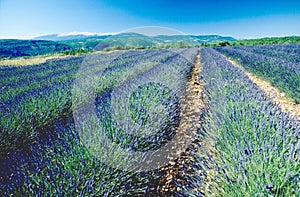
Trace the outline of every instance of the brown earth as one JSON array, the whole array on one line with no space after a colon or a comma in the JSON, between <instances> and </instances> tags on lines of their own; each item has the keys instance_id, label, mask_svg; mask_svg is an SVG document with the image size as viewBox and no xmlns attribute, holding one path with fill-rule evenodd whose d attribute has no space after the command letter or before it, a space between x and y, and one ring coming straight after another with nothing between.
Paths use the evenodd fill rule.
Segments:
<instances>
[{"instance_id":1,"label":"brown earth","mask_svg":"<svg viewBox=\"0 0 300 197\"><path fill-rule=\"evenodd\" d=\"M68 57L69 56L55 55L48 56L46 55L42 55L40 56L35 56L27 58L22 57L13 59L10 59L0 60L0 67L6 65L19 67L22 66L26 66L36 64L40 64L46 62L48 60L55 59L59 59Z\"/></svg>"},{"instance_id":2,"label":"brown earth","mask_svg":"<svg viewBox=\"0 0 300 197\"><path fill-rule=\"evenodd\" d=\"M0 67L8 65L9 66L14 66L18 67L44 63L48 60L57 59L61 59L69 57L73 57L80 56L79 54L75 55L67 55L59 54L49 55L45 54L47 55L41 55L29 57L22 57L11 59L6 59L0 60ZM120 50L113 50L115 51L110 51L106 52L102 51L97 51L89 53L90 54L99 54L97 53L109 54L115 52L123 52Z\"/></svg>"},{"instance_id":3,"label":"brown earth","mask_svg":"<svg viewBox=\"0 0 300 197\"><path fill-rule=\"evenodd\" d=\"M200 139L197 134L197 129L199 129L204 120L200 118L201 115L205 109L205 102L204 85L198 78L201 70L200 55L198 54L193 68L191 78L187 81L186 90L181 103L181 119L176 133L192 132L194 137L191 141L190 145L179 157L172 161L166 166L160 169L164 174L157 189L159 191L166 194L172 194L172 192L178 192L182 189L176 185L176 182L185 185L188 180L184 180L186 176L196 174L200 176L204 183L201 187L193 189L204 196L207 191L210 193L214 193L211 188L212 184L214 184L214 178L216 174L214 170L213 165L209 163L209 157L212 158L215 154L214 141L210 138L206 138ZM200 170L196 170L192 168L192 164L195 164L195 156L203 158L209 167L203 172ZM199 164L204 166L204 163Z\"/></svg>"}]
</instances>

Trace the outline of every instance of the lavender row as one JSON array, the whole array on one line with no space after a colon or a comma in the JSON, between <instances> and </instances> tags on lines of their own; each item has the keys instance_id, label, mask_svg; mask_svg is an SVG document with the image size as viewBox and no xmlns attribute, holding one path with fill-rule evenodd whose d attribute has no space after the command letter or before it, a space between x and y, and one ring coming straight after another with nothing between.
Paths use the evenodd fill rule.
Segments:
<instances>
[{"instance_id":1,"label":"lavender row","mask_svg":"<svg viewBox=\"0 0 300 197\"><path fill-rule=\"evenodd\" d=\"M287 94L287 96L294 100L298 104L300 101L300 64L298 61L297 63L278 58L279 57L271 57L261 54L252 52L251 48L244 48L224 47L216 48L217 52L218 51L241 64L245 69L266 80L283 92ZM289 58L289 53L285 55ZM299 47L293 45L292 47ZM276 46L279 48L281 46ZM297 56L299 57L299 53Z\"/></svg>"},{"instance_id":2,"label":"lavender row","mask_svg":"<svg viewBox=\"0 0 300 197\"><path fill-rule=\"evenodd\" d=\"M26 118L30 121L29 126L34 126L23 131L34 134L26 136L11 132L5 133L1 132L1 139L6 146L2 147L7 150L10 145L12 149L1 154L0 177L0 196L18 195L41 196L45 195L66 196L85 196L89 195L104 196L124 196L143 195L151 192L154 186L160 178L160 174L155 170L147 172L127 172L110 166L104 163L92 154L83 143L83 140L75 126L75 120L70 110L64 106L61 114L40 125L40 116ZM134 150L147 149L142 143L146 140L146 145L152 149L155 148L156 142L162 143L170 133L166 133L162 130L168 126L162 128L155 137L137 139L119 133L127 131L113 132L118 130L114 127L108 127L116 124L109 118L111 111L106 108L109 100L115 89L119 89L119 94L127 94L127 84L137 82L141 84L129 99L130 103L128 112L133 121L146 129L150 129L144 120L161 120L160 115L167 125L175 125L178 117L175 112L178 100L191 69L197 50L189 49L177 51L156 51L152 58L145 58L144 64L132 62L140 66L132 66L128 63L128 68L118 67L114 73L113 68L99 73L100 84L95 83L97 91L95 102L98 112L107 112L106 117L102 119L103 113L98 114L96 123L101 125L110 139L124 147L130 147ZM65 84L61 84L59 92L49 90L55 99L67 97L69 101L65 104L70 107L70 88ZM40 114L39 108L47 108L38 95L32 95L31 99L27 100L28 103L38 103L38 105L32 105L33 112ZM153 96L153 106L161 105L167 107L160 113L147 103L148 94ZM157 83L156 85L144 86L144 82L155 77L163 81L164 85ZM84 81L92 71L89 69L94 66L87 65L86 73L79 73ZM26 144L14 143L27 137L32 137L32 142ZM60 114L50 107L49 113ZM14 115L4 112L6 118ZM84 107L82 103L78 100L78 107ZM60 100L58 104L65 105ZM184 58L182 54L191 59ZM57 93L65 95L60 97ZM117 157L112 159L121 160ZM143 54L139 57L143 59ZM6 141L11 138L11 142ZM92 81L87 80L88 84ZM136 146L137 142L140 147Z\"/></svg>"},{"instance_id":3,"label":"lavender row","mask_svg":"<svg viewBox=\"0 0 300 197\"><path fill-rule=\"evenodd\" d=\"M207 123L203 126L202 131L213 140L215 140L215 154L209 153L207 157L203 157L201 152L195 159L195 168L205 172L214 171L213 182L204 183L205 177L198 174L190 175L189 185L189 189L183 189L180 194L193 196L202 195L204 194L193 188L200 188L208 195L216 194L222 196L297 196L300 192L299 181L300 173L299 169L300 155L300 124L297 120L289 118L288 114L281 112L279 107L273 105L270 99L266 97L262 91L248 78L242 70L236 67L226 60L223 56L213 49L205 48L201 50L201 63L203 67L199 78L204 81L206 94L208 98L207 108L207 112L204 117ZM204 187L204 185L209 185L209 187Z\"/></svg>"},{"instance_id":4,"label":"lavender row","mask_svg":"<svg viewBox=\"0 0 300 197\"><path fill-rule=\"evenodd\" d=\"M0 138L1 142L1 150L14 149L15 145L10 147L7 143L16 142L12 144L26 144L31 141L28 136L34 135L36 128L49 124L54 120L62 116L68 116L72 111L72 105L71 90L74 83L74 78L76 78L79 66L73 72L61 72L58 77L51 75L35 80L35 72L32 73L31 80L32 81L19 88L14 88L12 87L6 90L4 89L1 96L8 94L11 98L0 102L1 130ZM108 57L102 59L103 55L90 55L83 66L91 73L96 73L103 72L102 76L107 76L105 84L106 88L111 88L118 84L117 81L121 79L112 79L113 73L125 73L131 71L133 76L139 73L135 73L132 71L136 68L135 64L143 69L148 69L138 62L144 61L144 58L149 61L154 65L165 57L174 56L173 53L166 51L156 52L158 51L136 52L131 52L130 50L129 54L122 54L118 53L114 55L109 54ZM73 61L67 62L64 59L60 67L64 67L69 68ZM28 67L28 71L26 75L29 75L32 67ZM25 67L19 69L23 70ZM27 136L27 137L19 137L21 136Z\"/></svg>"},{"instance_id":5,"label":"lavender row","mask_svg":"<svg viewBox=\"0 0 300 197\"><path fill-rule=\"evenodd\" d=\"M271 57L275 57L287 61L295 63L299 63L300 61L300 45L298 44L283 44L281 45L271 45L251 46L241 46L233 47L233 48L247 51L259 54L264 55Z\"/></svg>"},{"instance_id":6,"label":"lavender row","mask_svg":"<svg viewBox=\"0 0 300 197\"><path fill-rule=\"evenodd\" d=\"M123 53L117 52L109 54L93 54L59 60L48 60L48 62L39 65L35 65L24 67L11 69L12 73L8 69L9 67L0 68L1 72L6 74L1 78L0 82L2 86L2 92L0 100L5 100L9 99L14 96L33 89L41 88L44 86L51 86L52 83L62 82L64 80L69 79L73 79L78 71L83 62L88 60L90 62L88 64L90 69L100 68L105 69L115 69L126 66L126 61L134 62L139 60L139 56L143 56L149 59L157 54L157 52L141 51L142 52L129 51L131 52Z\"/></svg>"}]
</instances>

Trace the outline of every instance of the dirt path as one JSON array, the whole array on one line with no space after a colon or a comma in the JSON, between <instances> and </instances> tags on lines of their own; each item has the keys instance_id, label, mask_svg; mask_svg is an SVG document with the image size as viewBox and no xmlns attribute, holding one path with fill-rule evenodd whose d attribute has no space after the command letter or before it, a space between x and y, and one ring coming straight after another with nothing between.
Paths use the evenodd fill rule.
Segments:
<instances>
[{"instance_id":1,"label":"dirt path","mask_svg":"<svg viewBox=\"0 0 300 197\"><path fill-rule=\"evenodd\" d=\"M173 192L180 192L181 188L177 186L178 183L182 185L187 185L189 180L186 180L186 176L196 174L202 178L206 183L200 187L194 189L194 190L199 190L198 193L204 195L206 190L210 188L210 183L214 178L214 174L215 174L213 170L209 170L205 172L192 168L193 164L198 163L195 160L195 156L206 158L208 159L207 155L214 156L214 145L212 141L208 139L203 140L198 138L197 131L200 127L203 121L200 117L205 109L205 103L203 99L203 91L204 87L198 77L201 70L200 59L199 53L197 57L192 72L192 77L188 80L185 93L182 99L181 108L181 118L179 126L176 132L184 132L191 131L195 137L191 141L190 145L185 152L184 152L167 166L163 167L161 170L164 174L157 189L167 195L169 194L173 194Z\"/></svg>"},{"instance_id":2,"label":"dirt path","mask_svg":"<svg viewBox=\"0 0 300 197\"><path fill-rule=\"evenodd\" d=\"M66 56L60 55L56 54L58 55L48 55L50 56L44 55L29 57L21 57L13 59L0 60L0 67L5 65L14 66L18 67L31 65L36 64L40 64L46 62L47 60L56 59L60 59L68 57L70 57L71 56Z\"/></svg>"},{"instance_id":3,"label":"dirt path","mask_svg":"<svg viewBox=\"0 0 300 197\"><path fill-rule=\"evenodd\" d=\"M295 117L300 121L300 104L297 104L290 99L286 97L284 93L280 91L268 82L257 77L251 73L246 71L243 67L236 62L224 56L227 60L244 71L245 73L250 79L254 83L269 97L272 98L273 103L276 105L280 106L283 112L289 113L292 118Z\"/></svg>"},{"instance_id":4,"label":"dirt path","mask_svg":"<svg viewBox=\"0 0 300 197\"><path fill-rule=\"evenodd\" d=\"M63 59L69 57L77 57L81 55L79 54L75 55L71 55L55 54L51 55L45 54L47 55L41 55L26 57L22 57L11 59L6 59L0 60L0 67L3 66L17 66L15 67L27 66L35 64L39 64L44 63L48 60L57 59ZM113 50L115 51L110 51L106 52L102 51L97 51L89 53L87 54L98 54L100 53L105 54L109 54L115 52L122 52L122 50ZM83 53L82 55L84 55Z\"/></svg>"}]
</instances>

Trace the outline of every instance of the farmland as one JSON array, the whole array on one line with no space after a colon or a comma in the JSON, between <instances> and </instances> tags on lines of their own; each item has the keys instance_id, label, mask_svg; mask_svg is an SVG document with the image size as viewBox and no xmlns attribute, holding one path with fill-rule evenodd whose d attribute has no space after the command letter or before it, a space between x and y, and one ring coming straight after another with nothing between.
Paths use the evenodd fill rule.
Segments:
<instances>
[{"instance_id":1,"label":"farmland","mask_svg":"<svg viewBox=\"0 0 300 197\"><path fill-rule=\"evenodd\" d=\"M43 63L21 66L3 65L0 69L0 196L35 196L136 196L140 195L195 196L211 195L226 196L298 196L300 192L300 123L298 119L285 112L246 75L244 69L266 81L283 93L297 106L300 101L300 46L296 44L283 45L243 46L206 48L180 48L152 50L127 50L108 53L93 53L56 59L49 59ZM240 67L229 61L237 62Z\"/></svg>"},{"instance_id":2,"label":"farmland","mask_svg":"<svg viewBox=\"0 0 300 197\"><path fill-rule=\"evenodd\" d=\"M264 46L242 47L222 48L218 48L218 50L228 56L242 64L246 69L260 77L265 79L280 90L285 93L297 103L300 103L300 63L300 59L299 54L300 50L299 45L273 45L269 46Z\"/></svg>"}]
</instances>

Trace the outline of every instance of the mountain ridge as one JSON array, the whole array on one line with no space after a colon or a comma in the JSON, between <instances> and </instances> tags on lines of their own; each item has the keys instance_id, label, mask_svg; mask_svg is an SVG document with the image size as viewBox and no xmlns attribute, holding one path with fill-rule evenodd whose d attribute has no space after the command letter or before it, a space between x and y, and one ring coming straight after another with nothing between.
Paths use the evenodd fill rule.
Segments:
<instances>
[{"instance_id":1,"label":"mountain ridge","mask_svg":"<svg viewBox=\"0 0 300 197\"><path fill-rule=\"evenodd\" d=\"M148 49L163 48L178 47L176 48L191 46L199 46L208 43L216 43L222 41L226 41L231 42L236 40L232 37L228 37L216 35L163 35L147 36L143 34L131 32L121 33L110 35L106 35L98 33L80 32L73 32L66 34L51 34L37 37L29 40L7 39L0 39L0 58L13 58L25 56L31 56L56 53L74 54L79 53L85 53L89 51L123 49Z\"/></svg>"},{"instance_id":2,"label":"mountain ridge","mask_svg":"<svg viewBox=\"0 0 300 197\"><path fill-rule=\"evenodd\" d=\"M89 39L93 38L102 39L110 37L121 37L119 36L125 37L122 35L136 35L145 36L154 39L161 39L162 37L169 38L195 38L202 39L209 42L213 40L219 41L222 39L228 41L235 41L236 39L230 36L212 35L194 35L190 34L182 35L161 35L149 36L142 34L133 32L119 33L101 33L81 32L70 32L72 33L62 34L52 34L44 35L32 38L31 40L42 40L61 41L72 40L85 39Z\"/></svg>"}]
</instances>

